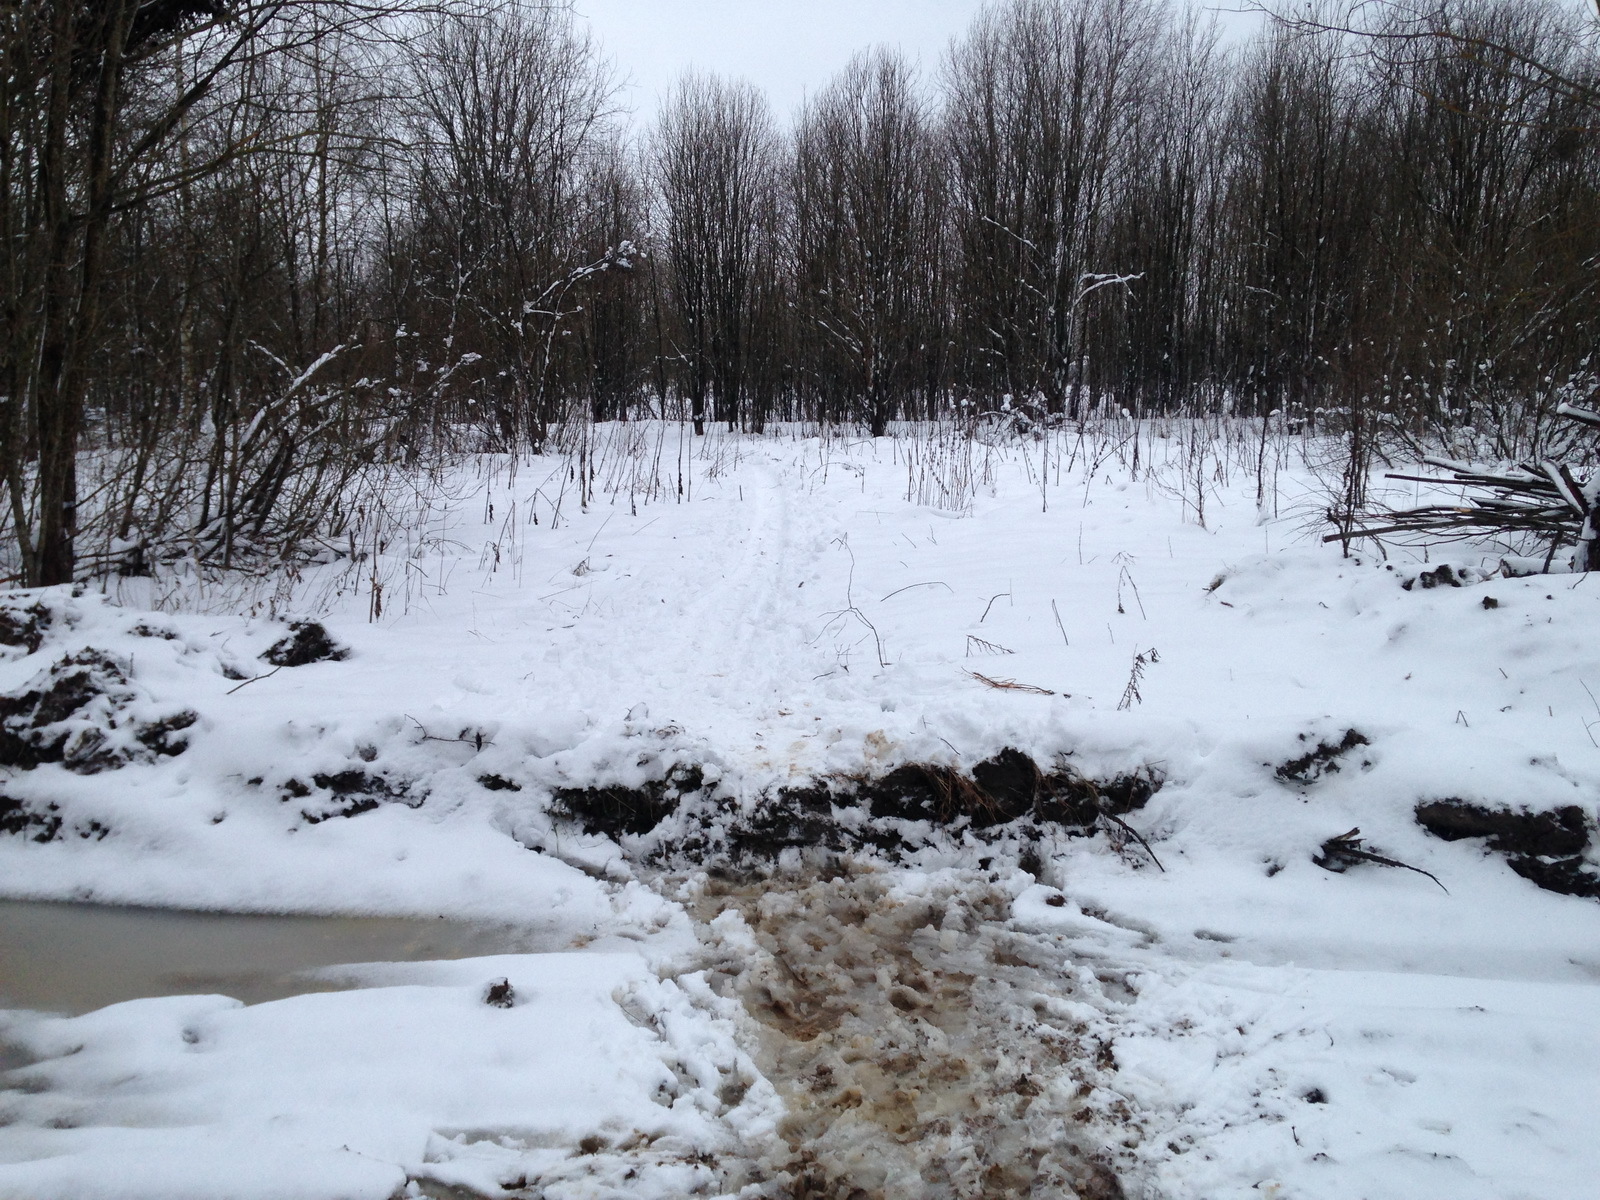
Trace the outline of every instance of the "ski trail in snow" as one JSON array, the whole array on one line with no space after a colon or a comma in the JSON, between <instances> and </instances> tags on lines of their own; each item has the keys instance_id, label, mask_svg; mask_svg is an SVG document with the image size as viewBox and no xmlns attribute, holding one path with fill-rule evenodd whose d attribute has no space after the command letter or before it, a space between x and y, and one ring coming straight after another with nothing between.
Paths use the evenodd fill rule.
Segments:
<instances>
[{"instance_id":1,"label":"ski trail in snow","mask_svg":"<svg viewBox=\"0 0 1600 1200\"><path fill-rule=\"evenodd\" d=\"M727 508L716 539L719 546L734 548L724 560L705 563L707 574L721 574L686 611L692 628L700 632L700 650L712 641L718 648L719 675L735 684L748 684L752 675L762 676L759 691L768 692L771 669L763 669L773 658L774 647L787 646L785 625L791 614L780 612L777 597L783 575L790 528L790 502L777 470L769 462L749 462L742 473L755 476L755 486L742 490L742 500L724 502Z\"/></svg>"}]
</instances>

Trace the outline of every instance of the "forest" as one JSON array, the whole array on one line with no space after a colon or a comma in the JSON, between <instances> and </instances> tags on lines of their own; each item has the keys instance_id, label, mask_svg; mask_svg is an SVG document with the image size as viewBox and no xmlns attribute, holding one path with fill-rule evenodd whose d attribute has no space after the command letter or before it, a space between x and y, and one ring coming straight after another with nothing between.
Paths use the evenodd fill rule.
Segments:
<instances>
[{"instance_id":1,"label":"forest","mask_svg":"<svg viewBox=\"0 0 1600 1200\"><path fill-rule=\"evenodd\" d=\"M917 67L892 50L863 50L795 114L776 113L752 83L690 73L644 118L620 110L618 77L581 17L567 4L335 3L330 0L97 0L8 6L0 132L5 322L0 348L0 572L26 586L139 573L178 559L235 570L343 551L368 479L477 451L538 452L594 422L654 419L754 432L795 421L884 433L895 422L1082 422L1098 415L1234 415L1343 435L1357 459L1388 438L1496 462L1546 452L1561 403L1586 404L1597 386L1593 315L1600 222L1595 20L1551 0L1483 0L1271 21L1253 40L1224 42L1203 12L1152 0L999 0L935 63Z\"/></svg>"}]
</instances>

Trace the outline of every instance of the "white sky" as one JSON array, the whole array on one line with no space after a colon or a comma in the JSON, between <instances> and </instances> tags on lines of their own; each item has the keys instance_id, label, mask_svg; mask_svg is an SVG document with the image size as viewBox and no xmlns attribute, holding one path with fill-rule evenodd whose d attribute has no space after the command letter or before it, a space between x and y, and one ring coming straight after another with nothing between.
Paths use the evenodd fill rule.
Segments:
<instances>
[{"instance_id":1,"label":"white sky","mask_svg":"<svg viewBox=\"0 0 1600 1200\"><path fill-rule=\"evenodd\" d=\"M808 93L817 91L859 49L878 44L898 45L932 72L950 38L964 30L981 5L980 0L696 0L577 0L577 11L590 20L608 55L634 84L626 99L641 118L647 118L678 76L689 67L750 80L765 90L780 119L797 107Z\"/></svg>"},{"instance_id":2,"label":"white sky","mask_svg":"<svg viewBox=\"0 0 1600 1200\"><path fill-rule=\"evenodd\" d=\"M700 0L576 0L577 11L589 19L606 52L632 84L623 99L641 119L648 120L677 77L688 67L750 80L765 90L780 120L792 113L808 93L815 93L857 50L879 44L898 45L930 74L936 71L949 40L963 32L982 5L981 0ZM1240 18L1221 13L1230 26ZM1217 0L1230 6L1243 0Z\"/></svg>"}]
</instances>

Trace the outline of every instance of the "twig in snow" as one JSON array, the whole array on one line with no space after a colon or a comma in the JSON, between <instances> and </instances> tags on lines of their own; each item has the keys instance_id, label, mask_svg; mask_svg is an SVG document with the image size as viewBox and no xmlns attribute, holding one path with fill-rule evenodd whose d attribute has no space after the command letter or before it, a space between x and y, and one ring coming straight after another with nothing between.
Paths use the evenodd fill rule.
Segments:
<instances>
[{"instance_id":1,"label":"twig in snow","mask_svg":"<svg viewBox=\"0 0 1600 1200\"><path fill-rule=\"evenodd\" d=\"M846 617L853 617L862 623L869 631L874 639L877 658L881 669L889 665L884 656L882 640L875 626L858 607L852 605L846 608L825 614L828 619L817 639L813 639L813 643L821 637L836 620Z\"/></svg>"},{"instance_id":2,"label":"twig in snow","mask_svg":"<svg viewBox=\"0 0 1600 1200\"><path fill-rule=\"evenodd\" d=\"M972 635L967 635L966 657L971 657L975 651L984 655L1013 655L1015 651Z\"/></svg>"},{"instance_id":3,"label":"twig in snow","mask_svg":"<svg viewBox=\"0 0 1600 1200\"><path fill-rule=\"evenodd\" d=\"M594 545L607 526L614 515L614 513L607 515L605 520L590 541L586 549L586 562L588 556L592 551Z\"/></svg>"},{"instance_id":4,"label":"twig in snow","mask_svg":"<svg viewBox=\"0 0 1600 1200\"><path fill-rule=\"evenodd\" d=\"M1012 594L1009 592L996 594L990 598L980 619L980 625L985 620L995 601L1003 597L1007 597Z\"/></svg>"},{"instance_id":5,"label":"twig in snow","mask_svg":"<svg viewBox=\"0 0 1600 1200\"><path fill-rule=\"evenodd\" d=\"M280 666L271 671L243 681L233 688L228 691L225 695L232 695L249 684L264 679L269 678L284 668Z\"/></svg>"},{"instance_id":6,"label":"twig in snow","mask_svg":"<svg viewBox=\"0 0 1600 1200\"><path fill-rule=\"evenodd\" d=\"M486 746L493 746L492 740L485 738L481 730L473 731L473 736L467 736L469 731L465 730L455 737L441 737L429 734L423 724L416 718L406 714L407 719L416 724L422 735L422 741L435 741L472 746L479 752Z\"/></svg>"},{"instance_id":7,"label":"twig in snow","mask_svg":"<svg viewBox=\"0 0 1600 1200\"><path fill-rule=\"evenodd\" d=\"M1000 690L1019 691L1032 694L1047 695L1057 695L1054 691L1037 686L1019 683L1014 680L1002 680L991 678L975 671L967 670L966 673L987 686Z\"/></svg>"},{"instance_id":8,"label":"twig in snow","mask_svg":"<svg viewBox=\"0 0 1600 1200\"><path fill-rule=\"evenodd\" d=\"M929 581L905 586L890 593L881 599L880 603L884 602L905 591L915 588L933 586L943 586L953 593L954 589L942 581Z\"/></svg>"},{"instance_id":9,"label":"twig in snow","mask_svg":"<svg viewBox=\"0 0 1600 1200\"><path fill-rule=\"evenodd\" d=\"M1144 837L1135 829L1119 816L1100 807L1099 815L1113 822L1125 832L1136 840L1150 856L1152 860L1161 872L1165 874L1165 869Z\"/></svg>"},{"instance_id":10,"label":"twig in snow","mask_svg":"<svg viewBox=\"0 0 1600 1200\"><path fill-rule=\"evenodd\" d=\"M855 604L853 598L853 577L856 562L846 534L835 540L834 544L844 549L850 559L850 570L847 578L846 605L843 609L826 614L828 620L819 634L818 639L836 619L852 615L863 624L871 633L875 643L876 653L880 668L885 668L889 665L885 659L882 640L875 626Z\"/></svg>"},{"instance_id":11,"label":"twig in snow","mask_svg":"<svg viewBox=\"0 0 1600 1200\"><path fill-rule=\"evenodd\" d=\"M1331 871L1340 872L1355 861L1368 862L1390 867L1405 869L1428 877L1448 895L1448 890L1436 876L1425 870L1372 852L1361 847L1362 840L1359 828L1353 828L1346 833L1327 839L1322 845L1320 855L1312 857L1314 864Z\"/></svg>"},{"instance_id":12,"label":"twig in snow","mask_svg":"<svg viewBox=\"0 0 1600 1200\"><path fill-rule=\"evenodd\" d=\"M1586 682L1580 679L1580 683L1596 708L1597 716L1600 716L1600 699L1596 698L1595 694L1589 687ZM1600 749L1600 744L1595 741L1593 730L1596 725L1600 725L1600 720L1593 722L1584 722L1585 729L1592 743Z\"/></svg>"},{"instance_id":13,"label":"twig in snow","mask_svg":"<svg viewBox=\"0 0 1600 1200\"><path fill-rule=\"evenodd\" d=\"M1122 600L1122 586L1125 581L1134 595L1141 612L1141 617L1147 620L1147 614L1143 607L1140 594L1126 563L1121 566L1117 584L1117 610L1120 616L1125 612Z\"/></svg>"},{"instance_id":14,"label":"twig in snow","mask_svg":"<svg viewBox=\"0 0 1600 1200\"><path fill-rule=\"evenodd\" d=\"M1118 711L1130 710L1135 703L1142 703L1142 696L1139 690L1145 668L1150 664L1159 663L1159 655L1157 649L1153 647L1136 655L1133 661L1129 679L1118 705Z\"/></svg>"}]
</instances>

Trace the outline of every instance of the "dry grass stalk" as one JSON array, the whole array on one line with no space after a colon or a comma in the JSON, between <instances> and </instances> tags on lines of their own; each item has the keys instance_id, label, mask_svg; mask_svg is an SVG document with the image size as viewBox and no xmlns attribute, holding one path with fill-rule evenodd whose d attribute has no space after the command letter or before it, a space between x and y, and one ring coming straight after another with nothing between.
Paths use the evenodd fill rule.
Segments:
<instances>
[{"instance_id":1,"label":"dry grass stalk","mask_svg":"<svg viewBox=\"0 0 1600 1200\"><path fill-rule=\"evenodd\" d=\"M978 681L989 687L1000 690L1018 691L1033 694L1052 696L1058 694L1049 689L1021 683L1008 679L994 679L975 671L967 670L966 673Z\"/></svg>"}]
</instances>

